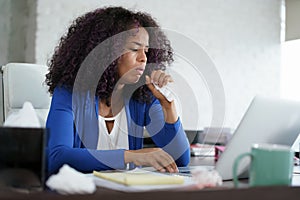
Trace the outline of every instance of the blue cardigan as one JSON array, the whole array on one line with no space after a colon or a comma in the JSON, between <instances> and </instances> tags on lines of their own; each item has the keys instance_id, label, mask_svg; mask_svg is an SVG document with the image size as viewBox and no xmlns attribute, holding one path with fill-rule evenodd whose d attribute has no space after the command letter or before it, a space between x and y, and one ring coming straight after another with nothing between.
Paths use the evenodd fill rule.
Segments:
<instances>
[{"instance_id":1,"label":"blue cardigan","mask_svg":"<svg viewBox=\"0 0 300 200\"><path fill-rule=\"evenodd\" d=\"M46 125L49 130L48 143L47 147L48 175L56 173L63 164L67 164L79 171L88 173L94 170L123 169L126 167L124 161L124 153L125 149L107 150L96 150L99 130L98 123L98 99L93 95L89 93L74 95L74 93L64 87L57 87L54 91ZM179 118L174 124L165 123L161 105L156 98L151 104L140 103L132 99L125 101L125 109L127 118L128 132L129 149L134 150L143 148L143 135L145 126L155 144L170 154L174 159L178 167L188 165L190 156L189 144Z\"/></svg>"}]
</instances>

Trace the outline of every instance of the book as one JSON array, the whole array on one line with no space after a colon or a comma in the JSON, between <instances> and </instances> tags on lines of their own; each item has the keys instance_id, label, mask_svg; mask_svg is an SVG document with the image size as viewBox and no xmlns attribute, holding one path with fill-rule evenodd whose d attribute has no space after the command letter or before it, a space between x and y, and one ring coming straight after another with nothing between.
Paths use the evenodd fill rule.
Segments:
<instances>
[{"instance_id":1,"label":"book","mask_svg":"<svg viewBox=\"0 0 300 200\"><path fill-rule=\"evenodd\" d=\"M191 144L190 147L191 155L194 156L196 156L211 157L215 156L215 146L213 145L205 144L201 144L197 143L195 144Z\"/></svg>"}]
</instances>

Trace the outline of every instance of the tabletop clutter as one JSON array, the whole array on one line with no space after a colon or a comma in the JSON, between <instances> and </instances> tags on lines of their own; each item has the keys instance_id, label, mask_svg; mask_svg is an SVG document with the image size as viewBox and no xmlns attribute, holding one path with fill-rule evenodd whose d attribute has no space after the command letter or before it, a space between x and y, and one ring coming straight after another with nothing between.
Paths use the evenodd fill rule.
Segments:
<instances>
[{"instance_id":1,"label":"tabletop clutter","mask_svg":"<svg viewBox=\"0 0 300 200\"><path fill-rule=\"evenodd\" d=\"M40 128L41 126L37 115L31 102L26 101L25 103L24 101L22 108L18 111L10 113L9 114L7 118L4 122L3 126L12 127L23 127Z\"/></svg>"},{"instance_id":2,"label":"tabletop clutter","mask_svg":"<svg viewBox=\"0 0 300 200\"><path fill-rule=\"evenodd\" d=\"M173 174L166 174L143 170L143 168L136 168L132 170L123 171L117 170L102 171L100 172L94 171L93 174L84 174L75 170L66 164L61 167L58 173L51 176L49 178L46 182L46 186L55 191L61 194L67 195L70 194L90 194L95 192L97 186L102 187L107 187L109 182L114 183L108 188L118 190L119 187L113 188L114 185L121 185L121 191L134 191L138 192L148 188L147 191L151 190L168 189L183 189L187 188L202 189L208 187L214 187L222 185L222 179L216 171L199 169L192 170L190 177ZM97 181L98 179L106 182ZM164 187L169 186L171 187Z\"/></svg>"}]
</instances>

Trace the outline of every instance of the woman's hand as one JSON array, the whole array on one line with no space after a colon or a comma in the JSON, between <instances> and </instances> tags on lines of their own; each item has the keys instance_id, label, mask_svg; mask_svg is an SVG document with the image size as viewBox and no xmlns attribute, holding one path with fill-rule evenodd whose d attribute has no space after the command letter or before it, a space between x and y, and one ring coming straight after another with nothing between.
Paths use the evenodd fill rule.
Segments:
<instances>
[{"instance_id":1,"label":"woman's hand","mask_svg":"<svg viewBox=\"0 0 300 200\"><path fill-rule=\"evenodd\" d=\"M172 157L166 152L160 148L143 148L145 149L135 150L129 150L125 151L124 157L125 163L128 163L133 162L135 165L140 166L151 166L155 168L157 170L161 172L178 172L178 169L176 164Z\"/></svg>"},{"instance_id":2,"label":"woman's hand","mask_svg":"<svg viewBox=\"0 0 300 200\"><path fill-rule=\"evenodd\" d=\"M157 85L158 87L162 87L166 85L170 82L173 82L172 76L165 74L165 72L161 70L156 70L151 73L151 77L150 77L147 75L145 76L146 80L146 84L155 97L159 100L164 112L165 120L168 123L174 123L178 120L178 116L176 110L174 101L169 102L163 94L157 90L153 84Z\"/></svg>"},{"instance_id":3,"label":"woman's hand","mask_svg":"<svg viewBox=\"0 0 300 200\"><path fill-rule=\"evenodd\" d=\"M164 71L160 70L156 70L152 72L150 77L147 75L145 76L146 80L146 84L155 97L160 100L161 104L167 105L171 103L163 96L165 95L161 94L158 90L157 91L153 84L161 88L168 84L169 82L173 82L173 80L171 76L166 74Z\"/></svg>"}]
</instances>

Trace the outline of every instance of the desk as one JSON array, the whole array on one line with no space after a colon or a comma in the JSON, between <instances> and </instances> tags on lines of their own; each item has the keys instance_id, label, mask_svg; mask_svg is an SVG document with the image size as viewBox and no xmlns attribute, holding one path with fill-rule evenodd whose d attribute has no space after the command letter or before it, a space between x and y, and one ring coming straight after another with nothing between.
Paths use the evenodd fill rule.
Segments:
<instances>
[{"instance_id":1,"label":"desk","mask_svg":"<svg viewBox=\"0 0 300 200\"><path fill-rule=\"evenodd\" d=\"M33 193L23 193L15 192L3 189L0 189L0 199L10 199L14 200L23 199L37 200L35 199L48 200L109 200L169 200L215 200L222 199L239 200L268 199L272 200L283 199L298 199L300 196L300 187L284 187L280 186L274 187L241 188L237 189L230 187L224 186L226 187L214 188L209 188L201 190L193 191L163 191L151 192L129 193L120 192L98 187L96 193L89 195L72 195L68 196L60 195L50 191L37 192ZM208 159L204 159L200 157L192 157L191 161L191 165L196 165L200 164L207 165L214 162Z\"/></svg>"},{"instance_id":2,"label":"desk","mask_svg":"<svg viewBox=\"0 0 300 200\"><path fill-rule=\"evenodd\" d=\"M264 188L234 189L208 189L196 191L179 191L173 192L168 191L152 192L130 193L126 193L109 190L101 188L98 188L94 194L90 195L77 195L65 196L45 191L40 193L24 194L9 192L0 190L0 199L15 199L13 200L22 199L35 200L39 199L44 200L207 200L229 199L232 200L242 200L265 199L263 200L295 199L299 198L300 192L300 187L266 187Z\"/></svg>"}]
</instances>

